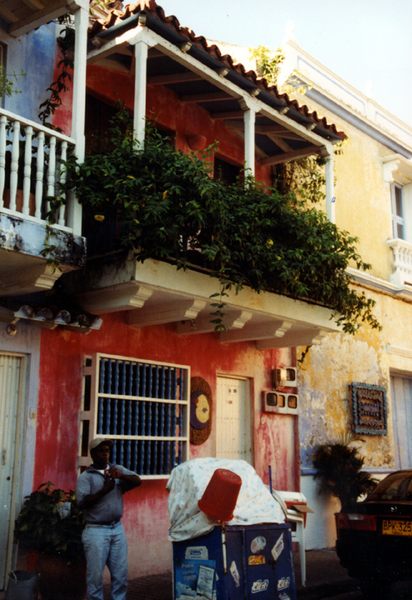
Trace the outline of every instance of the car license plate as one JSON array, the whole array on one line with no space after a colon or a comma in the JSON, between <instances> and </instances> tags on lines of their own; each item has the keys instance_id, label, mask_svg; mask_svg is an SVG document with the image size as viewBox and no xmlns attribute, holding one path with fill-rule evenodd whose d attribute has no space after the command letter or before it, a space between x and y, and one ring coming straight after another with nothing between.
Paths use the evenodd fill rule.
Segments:
<instances>
[{"instance_id":1,"label":"car license plate","mask_svg":"<svg viewBox=\"0 0 412 600\"><path fill-rule=\"evenodd\" d=\"M382 525L382 534L385 535L404 536L408 536L412 537L412 521L400 520L383 520Z\"/></svg>"}]
</instances>

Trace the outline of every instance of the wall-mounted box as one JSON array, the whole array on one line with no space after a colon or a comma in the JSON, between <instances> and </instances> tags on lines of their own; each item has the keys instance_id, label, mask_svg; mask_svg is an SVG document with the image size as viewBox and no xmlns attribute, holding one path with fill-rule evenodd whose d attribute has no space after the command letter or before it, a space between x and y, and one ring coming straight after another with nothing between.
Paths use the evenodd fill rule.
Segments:
<instances>
[{"instance_id":1,"label":"wall-mounted box","mask_svg":"<svg viewBox=\"0 0 412 600\"><path fill-rule=\"evenodd\" d=\"M297 368L291 367L286 367L282 368L272 369L272 384L274 388L281 387L297 387Z\"/></svg>"},{"instance_id":2,"label":"wall-mounted box","mask_svg":"<svg viewBox=\"0 0 412 600\"><path fill-rule=\"evenodd\" d=\"M292 394L280 392L273 390L263 390L262 394L263 406L263 412L273 413L296 414L298 413L298 394Z\"/></svg>"}]
</instances>

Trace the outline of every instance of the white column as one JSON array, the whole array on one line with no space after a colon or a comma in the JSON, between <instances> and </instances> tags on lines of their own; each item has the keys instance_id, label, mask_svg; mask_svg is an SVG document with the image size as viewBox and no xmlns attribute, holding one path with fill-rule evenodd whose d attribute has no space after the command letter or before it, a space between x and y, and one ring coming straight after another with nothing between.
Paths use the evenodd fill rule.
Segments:
<instances>
[{"instance_id":1,"label":"white column","mask_svg":"<svg viewBox=\"0 0 412 600\"><path fill-rule=\"evenodd\" d=\"M140 41L135 44L135 78L134 101L134 113L133 126L134 136L142 150L144 146L145 134L146 108L147 72L148 45L144 41Z\"/></svg>"},{"instance_id":2,"label":"white column","mask_svg":"<svg viewBox=\"0 0 412 600\"><path fill-rule=\"evenodd\" d=\"M334 185L334 156L333 151L326 158L325 170L326 190L326 213L328 218L332 223L336 223L335 208L336 200L335 196Z\"/></svg>"},{"instance_id":3,"label":"white column","mask_svg":"<svg viewBox=\"0 0 412 600\"><path fill-rule=\"evenodd\" d=\"M86 85L87 47L87 34L89 19L88 9L83 5L75 12L75 38L74 61L73 84L72 123L72 132L71 134L75 141L75 153L78 160L82 162L84 158L85 148L85 107ZM67 225L72 228L74 233L80 235L82 230L82 209L78 199L72 196L69 201L68 208Z\"/></svg>"},{"instance_id":4,"label":"white column","mask_svg":"<svg viewBox=\"0 0 412 600\"><path fill-rule=\"evenodd\" d=\"M254 109L248 107L244 112L244 148L245 168L246 174L254 176L255 174L255 127L256 113Z\"/></svg>"}]
</instances>

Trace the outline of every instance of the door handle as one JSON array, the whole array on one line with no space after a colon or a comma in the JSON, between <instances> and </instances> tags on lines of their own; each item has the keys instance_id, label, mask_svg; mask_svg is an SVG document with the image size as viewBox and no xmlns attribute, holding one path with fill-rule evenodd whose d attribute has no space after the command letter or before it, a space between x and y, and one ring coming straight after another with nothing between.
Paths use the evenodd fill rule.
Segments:
<instances>
[{"instance_id":1,"label":"door handle","mask_svg":"<svg viewBox=\"0 0 412 600\"><path fill-rule=\"evenodd\" d=\"M6 464L7 450L5 449L3 449L1 455L1 462L4 467Z\"/></svg>"}]
</instances>

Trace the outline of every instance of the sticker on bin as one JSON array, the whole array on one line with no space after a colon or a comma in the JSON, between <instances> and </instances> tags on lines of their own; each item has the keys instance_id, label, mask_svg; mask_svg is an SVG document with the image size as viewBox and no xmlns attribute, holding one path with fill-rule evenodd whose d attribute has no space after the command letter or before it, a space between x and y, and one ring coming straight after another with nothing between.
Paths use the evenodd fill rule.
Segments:
<instances>
[{"instance_id":1,"label":"sticker on bin","mask_svg":"<svg viewBox=\"0 0 412 600\"><path fill-rule=\"evenodd\" d=\"M279 594L279 600L291 600L291 598L287 593L283 592Z\"/></svg>"},{"instance_id":2,"label":"sticker on bin","mask_svg":"<svg viewBox=\"0 0 412 600\"><path fill-rule=\"evenodd\" d=\"M212 600L213 598L215 569L202 565L199 567L199 571L196 590L197 596L202 596L206 598Z\"/></svg>"},{"instance_id":3,"label":"sticker on bin","mask_svg":"<svg viewBox=\"0 0 412 600\"><path fill-rule=\"evenodd\" d=\"M233 560L229 568L231 574L234 581L236 587L240 587L240 577L238 569L236 564Z\"/></svg>"},{"instance_id":4,"label":"sticker on bin","mask_svg":"<svg viewBox=\"0 0 412 600\"><path fill-rule=\"evenodd\" d=\"M279 591L284 590L290 587L290 577L283 577L279 579L277 585L277 590Z\"/></svg>"},{"instance_id":5,"label":"sticker on bin","mask_svg":"<svg viewBox=\"0 0 412 600\"><path fill-rule=\"evenodd\" d=\"M255 554L262 551L265 547L267 542L265 537L261 536L257 536L252 540L250 548L252 553Z\"/></svg>"},{"instance_id":6,"label":"sticker on bin","mask_svg":"<svg viewBox=\"0 0 412 600\"><path fill-rule=\"evenodd\" d=\"M264 555L249 555L248 560L248 565L250 566L266 564L266 560Z\"/></svg>"},{"instance_id":7,"label":"sticker on bin","mask_svg":"<svg viewBox=\"0 0 412 600\"><path fill-rule=\"evenodd\" d=\"M251 590L251 593L258 593L266 591L269 587L269 579L260 579L253 582Z\"/></svg>"},{"instance_id":8,"label":"sticker on bin","mask_svg":"<svg viewBox=\"0 0 412 600\"><path fill-rule=\"evenodd\" d=\"M278 540L276 542L271 551L274 560L277 561L279 557L282 553L284 549L285 544L284 543L284 534L282 533Z\"/></svg>"},{"instance_id":9,"label":"sticker on bin","mask_svg":"<svg viewBox=\"0 0 412 600\"><path fill-rule=\"evenodd\" d=\"M188 560L208 560L208 548L205 546L190 546L185 549L185 559Z\"/></svg>"}]
</instances>

